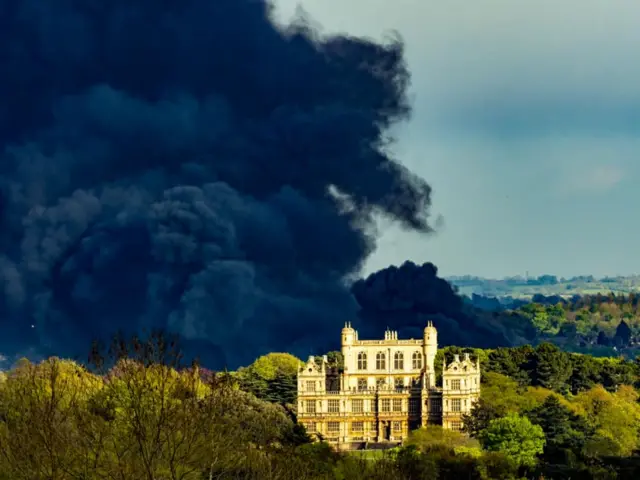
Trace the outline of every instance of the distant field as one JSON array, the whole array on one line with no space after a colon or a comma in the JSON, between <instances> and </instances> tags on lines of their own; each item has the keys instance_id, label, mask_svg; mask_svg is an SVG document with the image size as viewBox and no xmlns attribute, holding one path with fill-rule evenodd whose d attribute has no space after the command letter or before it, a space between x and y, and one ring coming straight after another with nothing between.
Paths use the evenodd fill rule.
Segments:
<instances>
[{"instance_id":1,"label":"distant field","mask_svg":"<svg viewBox=\"0 0 640 480\"><path fill-rule=\"evenodd\" d=\"M640 276L618 277L599 279L588 277L577 277L569 279L558 279L552 276L543 276L536 279L517 278L498 280L475 277L454 277L446 279L451 283L456 286L461 294L469 296L475 294L484 296L497 297L529 298L537 294L541 294L546 296L557 295L565 297L570 297L575 295L606 294L612 292L616 294L640 293Z\"/></svg>"}]
</instances>

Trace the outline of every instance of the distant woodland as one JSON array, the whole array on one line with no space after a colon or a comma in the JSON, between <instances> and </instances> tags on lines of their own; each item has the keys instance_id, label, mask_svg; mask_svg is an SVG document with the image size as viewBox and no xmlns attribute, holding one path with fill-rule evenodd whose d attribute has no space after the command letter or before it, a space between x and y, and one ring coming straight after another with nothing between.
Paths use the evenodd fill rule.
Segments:
<instances>
[{"instance_id":1,"label":"distant woodland","mask_svg":"<svg viewBox=\"0 0 640 480\"><path fill-rule=\"evenodd\" d=\"M509 308L496 306L494 301L476 296L471 300L478 308L491 310L493 316L510 325L525 321L535 332L530 338L536 343L547 341L560 345L566 350L601 355L622 355L634 357L638 354L640 345L640 294L616 294L610 293L571 297L567 299L557 296L545 297L537 294L530 302L520 303Z\"/></svg>"}]
</instances>

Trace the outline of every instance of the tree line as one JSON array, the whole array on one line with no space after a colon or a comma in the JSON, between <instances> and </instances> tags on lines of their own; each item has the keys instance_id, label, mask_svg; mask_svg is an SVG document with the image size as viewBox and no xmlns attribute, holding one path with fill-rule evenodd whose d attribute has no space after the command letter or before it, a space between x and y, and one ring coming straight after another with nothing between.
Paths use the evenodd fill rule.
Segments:
<instances>
[{"instance_id":1,"label":"tree line","mask_svg":"<svg viewBox=\"0 0 640 480\"><path fill-rule=\"evenodd\" d=\"M158 335L146 340L115 341L106 354L95 351L85 364L54 358L35 364L22 360L0 377L0 479L36 480L99 479L193 480L198 479L418 479L637 478L640 473L637 458L640 418L638 362L617 358L598 358L563 351L551 344L487 350L446 347L438 353L436 369L455 354L468 352L481 361L483 371L481 399L464 420L464 434L432 426L413 431L405 445L383 453L338 454L322 442L315 444L295 419L295 377L301 361L288 353L273 353L259 358L251 365L233 372L211 372L193 363L184 362L175 344ZM331 367L341 369L340 352L328 352Z\"/></svg>"}]
</instances>

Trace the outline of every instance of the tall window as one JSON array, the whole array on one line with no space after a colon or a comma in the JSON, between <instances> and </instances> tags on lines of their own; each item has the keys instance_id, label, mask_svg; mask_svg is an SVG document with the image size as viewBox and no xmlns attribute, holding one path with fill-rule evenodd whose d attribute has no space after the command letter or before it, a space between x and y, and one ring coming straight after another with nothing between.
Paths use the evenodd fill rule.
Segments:
<instances>
[{"instance_id":1,"label":"tall window","mask_svg":"<svg viewBox=\"0 0 640 480\"><path fill-rule=\"evenodd\" d=\"M368 383L366 378L358 378L357 383L358 381L357 385L358 391L364 391L367 389L368 385L367 383Z\"/></svg>"},{"instance_id":2,"label":"tall window","mask_svg":"<svg viewBox=\"0 0 640 480\"><path fill-rule=\"evenodd\" d=\"M316 412L316 402L315 400L311 400L306 402L306 412L315 414Z\"/></svg>"},{"instance_id":3,"label":"tall window","mask_svg":"<svg viewBox=\"0 0 640 480\"><path fill-rule=\"evenodd\" d=\"M376 385L378 389L383 389L385 385L385 379L383 378L377 378L376 381Z\"/></svg>"},{"instance_id":4,"label":"tall window","mask_svg":"<svg viewBox=\"0 0 640 480\"><path fill-rule=\"evenodd\" d=\"M402 410L402 399L401 399L395 398L397 399L393 399L393 411L396 412L401 412Z\"/></svg>"},{"instance_id":5,"label":"tall window","mask_svg":"<svg viewBox=\"0 0 640 480\"><path fill-rule=\"evenodd\" d=\"M367 368L367 356L365 352L359 352L357 358L357 366L358 370L366 370Z\"/></svg>"},{"instance_id":6,"label":"tall window","mask_svg":"<svg viewBox=\"0 0 640 480\"><path fill-rule=\"evenodd\" d=\"M418 413L419 409L419 399L417 398L410 398L409 401L409 413L414 413L412 414Z\"/></svg>"},{"instance_id":7,"label":"tall window","mask_svg":"<svg viewBox=\"0 0 640 480\"><path fill-rule=\"evenodd\" d=\"M461 410L461 400L459 399L452 399L451 402L451 408L452 412L460 412Z\"/></svg>"},{"instance_id":8,"label":"tall window","mask_svg":"<svg viewBox=\"0 0 640 480\"><path fill-rule=\"evenodd\" d=\"M462 382L458 379L451 381L451 389L454 390L460 390L461 383Z\"/></svg>"},{"instance_id":9,"label":"tall window","mask_svg":"<svg viewBox=\"0 0 640 480\"><path fill-rule=\"evenodd\" d=\"M361 399L354 399L356 400L352 400L352 413L363 413L364 408L364 401Z\"/></svg>"},{"instance_id":10,"label":"tall window","mask_svg":"<svg viewBox=\"0 0 640 480\"><path fill-rule=\"evenodd\" d=\"M422 355L421 353L417 351L413 353L412 358L412 366L414 370L417 369L421 369L422 367Z\"/></svg>"},{"instance_id":11,"label":"tall window","mask_svg":"<svg viewBox=\"0 0 640 480\"><path fill-rule=\"evenodd\" d=\"M339 413L340 409L340 400L335 400L331 399L333 400L328 400L328 412L331 413Z\"/></svg>"},{"instance_id":12,"label":"tall window","mask_svg":"<svg viewBox=\"0 0 640 480\"><path fill-rule=\"evenodd\" d=\"M399 370L404 370L404 357L402 352L396 352L394 356L394 369Z\"/></svg>"},{"instance_id":13,"label":"tall window","mask_svg":"<svg viewBox=\"0 0 640 480\"><path fill-rule=\"evenodd\" d=\"M391 403L390 399L386 398L387 399L382 399L382 401L381 410L384 412L389 412L391 409Z\"/></svg>"},{"instance_id":14,"label":"tall window","mask_svg":"<svg viewBox=\"0 0 640 480\"><path fill-rule=\"evenodd\" d=\"M404 387L405 386L403 378L395 378L394 384L396 390L402 390Z\"/></svg>"},{"instance_id":15,"label":"tall window","mask_svg":"<svg viewBox=\"0 0 640 480\"><path fill-rule=\"evenodd\" d=\"M316 382L314 381L307 381L306 384L306 390L309 392L315 392L316 390Z\"/></svg>"},{"instance_id":16,"label":"tall window","mask_svg":"<svg viewBox=\"0 0 640 480\"><path fill-rule=\"evenodd\" d=\"M402 431L402 422L398 421L394 421L393 424L393 431L396 433L398 433Z\"/></svg>"},{"instance_id":17,"label":"tall window","mask_svg":"<svg viewBox=\"0 0 640 480\"><path fill-rule=\"evenodd\" d=\"M442 410L442 401L439 397L435 399L431 399L430 402L430 411L433 412L441 412Z\"/></svg>"},{"instance_id":18,"label":"tall window","mask_svg":"<svg viewBox=\"0 0 640 480\"><path fill-rule=\"evenodd\" d=\"M376 369L379 370L385 370L386 368L386 357L384 353L379 351L376 355Z\"/></svg>"}]
</instances>

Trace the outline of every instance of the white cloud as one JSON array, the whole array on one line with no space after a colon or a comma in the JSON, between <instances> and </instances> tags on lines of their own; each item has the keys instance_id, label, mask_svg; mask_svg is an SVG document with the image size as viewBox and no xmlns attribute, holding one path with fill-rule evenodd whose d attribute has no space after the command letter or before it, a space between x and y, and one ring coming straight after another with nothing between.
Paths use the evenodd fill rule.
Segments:
<instances>
[{"instance_id":1,"label":"white cloud","mask_svg":"<svg viewBox=\"0 0 640 480\"><path fill-rule=\"evenodd\" d=\"M586 169L568 181L565 185L568 193L604 193L612 189L622 181L624 176L624 171L619 167L615 165L601 165Z\"/></svg>"}]
</instances>

